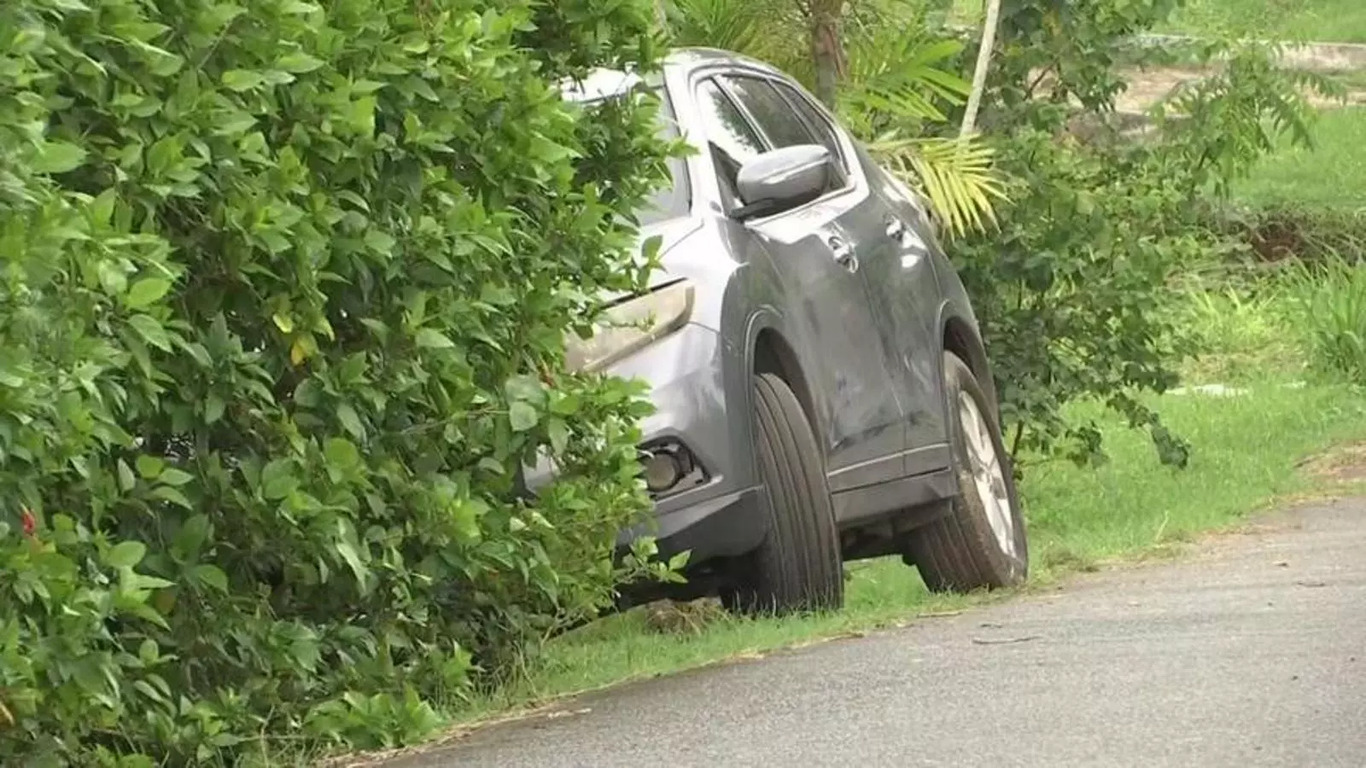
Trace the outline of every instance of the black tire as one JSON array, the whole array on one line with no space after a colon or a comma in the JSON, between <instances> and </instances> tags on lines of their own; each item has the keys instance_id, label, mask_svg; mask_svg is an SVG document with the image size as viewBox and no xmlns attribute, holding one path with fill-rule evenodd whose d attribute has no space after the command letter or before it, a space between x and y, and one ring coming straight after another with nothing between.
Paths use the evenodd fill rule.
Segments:
<instances>
[{"instance_id":1,"label":"black tire","mask_svg":"<svg viewBox=\"0 0 1366 768\"><path fill-rule=\"evenodd\" d=\"M1028 567L1027 535L1009 457L1004 447L994 405L988 401L970 368L956 355L945 352L944 357L944 379L949 439L959 490L948 515L914 531L908 537L908 559L918 567L925 583L933 591L968 591L1016 586L1026 580ZM995 486L998 495L1003 489L1013 527L1006 540L1015 543L1010 552L999 541L990 524L987 510L974 477L973 466L960 407L960 398L963 394L971 399L982 419L1001 469L999 480L1004 487Z\"/></svg>"},{"instance_id":2,"label":"black tire","mask_svg":"<svg viewBox=\"0 0 1366 768\"><path fill-rule=\"evenodd\" d=\"M760 546L741 560L732 590L722 595L727 608L747 613L788 613L797 611L838 609L843 601L842 561L823 455L812 428L791 388L781 379L768 373L754 376L755 424L755 456L770 518L769 531Z\"/></svg>"}]
</instances>

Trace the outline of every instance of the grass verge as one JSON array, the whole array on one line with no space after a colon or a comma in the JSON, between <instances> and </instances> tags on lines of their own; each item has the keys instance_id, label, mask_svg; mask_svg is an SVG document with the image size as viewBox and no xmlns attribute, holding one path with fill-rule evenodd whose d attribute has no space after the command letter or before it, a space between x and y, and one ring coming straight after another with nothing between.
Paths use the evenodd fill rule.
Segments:
<instances>
[{"instance_id":1,"label":"grass verge","mask_svg":"<svg viewBox=\"0 0 1366 768\"><path fill-rule=\"evenodd\" d=\"M1366 208L1366 151L1366 108L1357 107L1322 111L1314 132L1315 144L1313 148L1291 147L1288 137L1282 137L1282 146L1272 155L1260 163L1252 175L1234 186L1234 196L1245 204L1261 207L1290 205L1353 210Z\"/></svg>"},{"instance_id":2,"label":"grass verge","mask_svg":"<svg viewBox=\"0 0 1366 768\"><path fill-rule=\"evenodd\" d=\"M1201 35L1228 34L1298 41L1333 42L1366 42L1366 5L1357 0L1231 0L1189 0L1161 31Z\"/></svg>"}]
</instances>

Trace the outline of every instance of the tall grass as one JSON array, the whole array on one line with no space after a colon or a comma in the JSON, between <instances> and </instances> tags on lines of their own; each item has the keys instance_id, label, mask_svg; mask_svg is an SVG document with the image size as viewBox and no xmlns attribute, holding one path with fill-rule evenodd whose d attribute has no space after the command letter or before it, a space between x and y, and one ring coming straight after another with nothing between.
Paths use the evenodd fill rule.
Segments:
<instances>
[{"instance_id":1,"label":"tall grass","mask_svg":"<svg viewBox=\"0 0 1366 768\"><path fill-rule=\"evenodd\" d=\"M1289 291L1297 309L1295 324L1304 341L1311 365L1323 372L1343 376L1353 383L1366 384L1366 265L1359 261L1340 258L1332 258L1316 264L1297 263L1290 268Z\"/></svg>"}]
</instances>

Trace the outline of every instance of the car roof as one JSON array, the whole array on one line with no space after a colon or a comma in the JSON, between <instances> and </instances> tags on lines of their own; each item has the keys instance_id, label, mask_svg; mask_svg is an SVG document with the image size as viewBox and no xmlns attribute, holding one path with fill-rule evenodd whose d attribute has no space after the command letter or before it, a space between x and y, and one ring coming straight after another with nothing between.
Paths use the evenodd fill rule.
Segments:
<instances>
[{"instance_id":1,"label":"car roof","mask_svg":"<svg viewBox=\"0 0 1366 768\"><path fill-rule=\"evenodd\" d=\"M720 64L740 65L748 68L764 70L772 74L783 74L780 70L765 62L739 53L715 48L701 47L684 47L673 49L664 59L664 67L677 67L690 70Z\"/></svg>"},{"instance_id":2,"label":"car roof","mask_svg":"<svg viewBox=\"0 0 1366 768\"><path fill-rule=\"evenodd\" d=\"M593 102L622 95L641 83L652 84L657 83L657 73L650 73L643 76L637 73L605 68L596 68L580 81L567 79L560 84L561 93L570 101L581 102ZM680 69L686 72L705 67L720 65L735 65L779 75L784 74L771 65L744 55L722 49L702 47L684 47L671 50L662 60L663 69Z\"/></svg>"}]
</instances>

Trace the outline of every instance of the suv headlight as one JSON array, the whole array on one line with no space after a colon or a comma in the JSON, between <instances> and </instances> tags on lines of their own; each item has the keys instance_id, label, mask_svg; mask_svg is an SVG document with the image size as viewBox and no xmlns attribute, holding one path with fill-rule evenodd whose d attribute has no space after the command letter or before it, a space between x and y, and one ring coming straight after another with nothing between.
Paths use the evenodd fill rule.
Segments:
<instances>
[{"instance_id":1,"label":"suv headlight","mask_svg":"<svg viewBox=\"0 0 1366 768\"><path fill-rule=\"evenodd\" d=\"M583 339L573 336L567 342L567 362L570 370L585 372L600 371L684 326L690 318L694 300L694 287L690 281L683 279L654 289L646 294L625 299L606 310L606 320L590 338Z\"/></svg>"}]
</instances>

